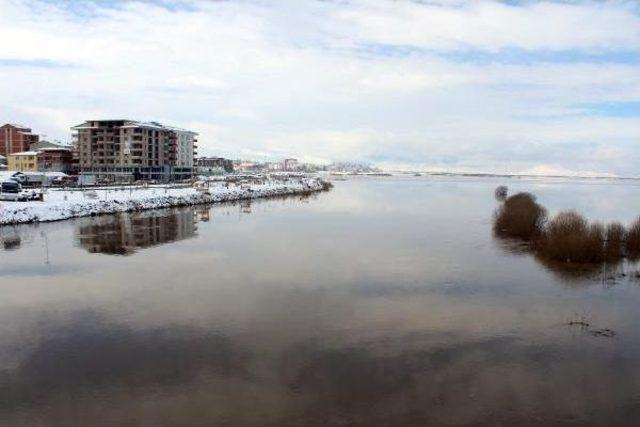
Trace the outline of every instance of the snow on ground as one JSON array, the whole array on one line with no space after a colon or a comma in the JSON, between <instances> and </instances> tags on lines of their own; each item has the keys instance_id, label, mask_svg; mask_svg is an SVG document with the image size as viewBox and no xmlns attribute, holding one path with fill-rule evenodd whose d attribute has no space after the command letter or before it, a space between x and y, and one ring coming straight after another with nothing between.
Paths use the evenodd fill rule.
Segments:
<instances>
[{"instance_id":1,"label":"snow on ground","mask_svg":"<svg viewBox=\"0 0 640 427\"><path fill-rule=\"evenodd\" d=\"M271 181L261 184L256 183L239 185L215 182L211 183L207 191L199 191L193 187L174 188L170 186L105 188L86 190L65 190L51 189L45 194L44 201L14 202L0 201L0 225L21 223L54 221L77 217L111 213L211 203L303 193L323 190L323 181L317 178L305 178L281 182Z\"/></svg>"}]
</instances>

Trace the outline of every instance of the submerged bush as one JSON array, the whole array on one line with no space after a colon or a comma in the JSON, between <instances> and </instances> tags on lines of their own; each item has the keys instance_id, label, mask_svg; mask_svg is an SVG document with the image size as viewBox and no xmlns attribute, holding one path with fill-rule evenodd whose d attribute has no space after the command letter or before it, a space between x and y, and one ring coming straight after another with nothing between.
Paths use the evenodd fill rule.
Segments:
<instances>
[{"instance_id":1,"label":"submerged bush","mask_svg":"<svg viewBox=\"0 0 640 427\"><path fill-rule=\"evenodd\" d=\"M625 256L634 261L640 259L640 217L633 222L628 230L618 222L609 223L606 227L600 223L589 223L585 217L573 210L561 212L547 222L545 208L538 204L535 197L529 193L519 193L505 199L494 215L494 231L498 237L521 239L519 250L533 252L537 260L555 270L562 269L574 270L580 273L589 273L599 269L619 265ZM498 187L495 192L497 198L502 192Z\"/></svg>"},{"instance_id":2,"label":"submerged bush","mask_svg":"<svg viewBox=\"0 0 640 427\"><path fill-rule=\"evenodd\" d=\"M609 224L606 229L605 244L605 257L609 260L620 259L624 253L624 245L626 237L626 231L623 225L617 222Z\"/></svg>"},{"instance_id":3,"label":"submerged bush","mask_svg":"<svg viewBox=\"0 0 640 427\"><path fill-rule=\"evenodd\" d=\"M584 217L575 211L564 211L556 215L547 225L537 245L539 254L548 259L561 262L585 264L600 262L604 260L604 242L605 230L601 224L594 224L590 225Z\"/></svg>"},{"instance_id":4,"label":"submerged bush","mask_svg":"<svg viewBox=\"0 0 640 427\"><path fill-rule=\"evenodd\" d=\"M496 200L501 201L501 202L505 200L508 194L508 189L506 186L502 185L496 188L494 192L494 197L495 195Z\"/></svg>"},{"instance_id":5,"label":"submerged bush","mask_svg":"<svg viewBox=\"0 0 640 427\"><path fill-rule=\"evenodd\" d=\"M320 181L322 186L323 191L328 191L334 187L334 186L331 182L323 180Z\"/></svg>"},{"instance_id":6,"label":"submerged bush","mask_svg":"<svg viewBox=\"0 0 640 427\"><path fill-rule=\"evenodd\" d=\"M633 259L640 258L640 217L631 224L626 234L626 251L629 257Z\"/></svg>"},{"instance_id":7,"label":"submerged bush","mask_svg":"<svg viewBox=\"0 0 640 427\"><path fill-rule=\"evenodd\" d=\"M544 225L546 218L546 210L536 202L536 197L529 193L518 193L507 198L501 206L495 213L494 218L494 231L498 234L507 237L512 237L530 240L539 235Z\"/></svg>"}]
</instances>

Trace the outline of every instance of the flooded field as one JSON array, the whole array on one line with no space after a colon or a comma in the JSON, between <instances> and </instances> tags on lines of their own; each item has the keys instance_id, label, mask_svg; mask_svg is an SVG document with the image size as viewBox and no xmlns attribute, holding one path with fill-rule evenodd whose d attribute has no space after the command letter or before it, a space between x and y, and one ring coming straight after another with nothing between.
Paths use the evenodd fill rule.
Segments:
<instances>
[{"instance_id":1,"label":"flooded field","mask_svg":"<svg viewBox=\"0 0 640 427\"><path fill-rule=\"evenodd\" d=\"M495 186L504 184L514 191L531 191L551 213L574 208L593 220L630 222L640 214L640 183L632 181L491 179L442 177L380 177L339 180L332 191L310 196L85 218L55 223L0 228L0 426L130 425L157 426L310 426L476 424L635 425L640 417L640 266L627 262L584 275L545 263L508 241L496 239L492 232Z\"/></svg>"}]
</instances>

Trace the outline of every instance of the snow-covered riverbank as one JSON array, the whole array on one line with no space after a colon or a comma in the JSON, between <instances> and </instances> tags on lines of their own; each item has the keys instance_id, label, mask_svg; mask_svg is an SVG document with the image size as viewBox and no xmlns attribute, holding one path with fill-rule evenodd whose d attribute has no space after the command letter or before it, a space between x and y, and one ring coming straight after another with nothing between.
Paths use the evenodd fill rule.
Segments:
<instances>
[{"instance_id":1,"label":"snow-covered riverbank","mask_svg":"<svg viewBox=\"0 0 640 427\"><path fill-rule=\"evenodd\" d=\"M324 190L326 183L318 178L302 178L285 181L268 181L264 183L257 183L237 185L224 183L210 183L209 189L200 191L193 187L173 188L165 186L159 186L147 188L105 188L85 191L75 190L70 191L58 190L48 190L43 201L19 202L0 201L0 225L35 222L55 221L77 217L132 211L231 201L315 192Z\"/></svg>"}]
</instances>

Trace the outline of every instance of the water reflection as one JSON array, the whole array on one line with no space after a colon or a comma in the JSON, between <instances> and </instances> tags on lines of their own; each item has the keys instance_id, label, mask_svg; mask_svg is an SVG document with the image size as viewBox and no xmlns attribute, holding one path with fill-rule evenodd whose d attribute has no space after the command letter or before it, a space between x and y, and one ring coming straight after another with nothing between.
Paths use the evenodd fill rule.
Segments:
<instances>
[{"instance_id":1,"label":"water reflection","mask_svg":"<svg viewBox=\"0 0 640 427\"><path fill-rule=\"evenodd\" d=\"M279 331L266 327L249 334L169 323L161 328L133 327L98 313L76 313L61 324L42 325L35 331L44 339L35 343L14 368L4 370L0 378L0 417L9 423L19 422L22 413L30 413L30 425L64 425L79 415L93 425L300 425L393 425L459 424L491 425L530 424L631 424L640 410L640 405L633 397L640 384L640 375L635 358L559 340L542 344L512 334L472 337L457 331L415 331L359 340L339 328L338 322L329 325L332 337L306 330L307 337L291 335L292 330ZM315 311L306 305L289 307L294 311ZM296 298L285 298L290 305Z\"/></svg>"},{"instance_id":2,"label":"water reflection","mask_svg":"<svg viewBox=\"0 0 640 427\"><path fill-rule=\"evenodd\" d=\"M130 255L141 249L195 237L197 233L197 221L203 218L201 211L188 208L182 208L163 211L132 213L104 216L97 218L83 218L79 220L76 229L76 237L81 247L91 253L99 253L115 255Z\"/></svg>"},{"instance_id":3,"label":"water reflection","mask_svg":"<svg viewBox=\"0 0 640 427\"><path fill-rule=\"evenodd\" d=\"M17 227L13 226L0 226L0 242L4 250L8 251L15 250L20 248L22 242L22 238L20 232Z\"/></svg>"},{"instance_id":4,"label":"water reflection","mask_svg":"<svg viewBox=\"0 0 640 427\"><path fill-rule=\"evenodd\" d=\"M609 260L601 263L593 264L581 264L553 261L537 253L532 247L530 243L519 239L502 235L494 230L493 237L502 251L511 255L522 256L530 256L541 266L563 282L569 285L576 285L580 286L597 282L605 284L613 284L623 279L634 275L639 263L637 259L625 259Z\"/></svg>"},{"instance_id":5,"label":"water reflection","mask_svg":"<svg viewBox=\"0 0 640 427\"><path fill-rule=\"evenodd\" d=\"M204 371L223 376L244 376L249 353L236 347L229 339L213 332L198 331L186 326L171 326L155 329L137 330L89 312L76 314L64 324L56 325L55 331L36 345L20 362L15 369L5 370L0 382L0 408L6 411L55 400L57 396L77 393L112 392L125 388L130 390L136 388L143 389L156 385L171 386L192 381Z\"/></svg>"}]
</instances>

